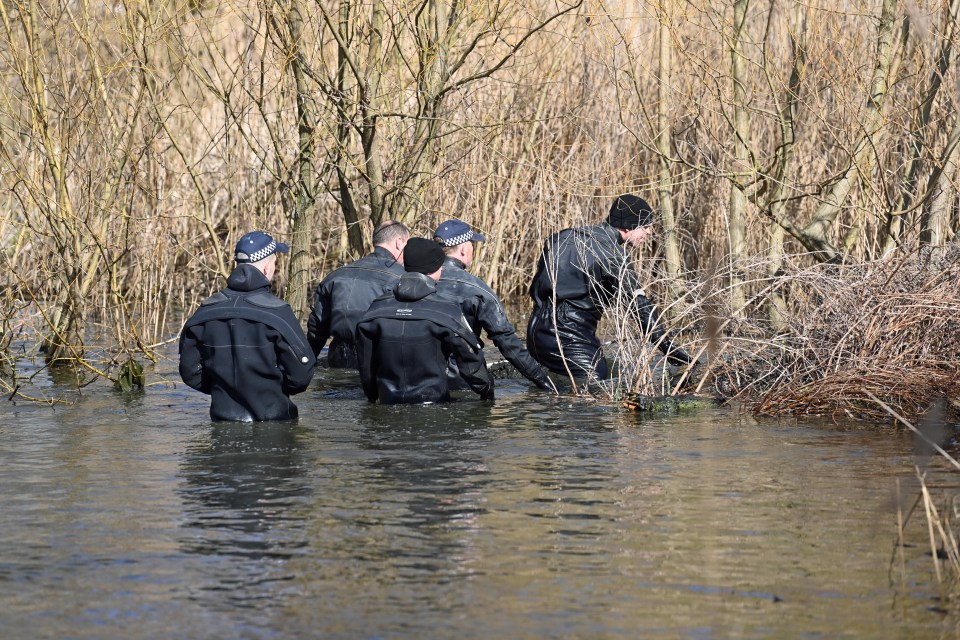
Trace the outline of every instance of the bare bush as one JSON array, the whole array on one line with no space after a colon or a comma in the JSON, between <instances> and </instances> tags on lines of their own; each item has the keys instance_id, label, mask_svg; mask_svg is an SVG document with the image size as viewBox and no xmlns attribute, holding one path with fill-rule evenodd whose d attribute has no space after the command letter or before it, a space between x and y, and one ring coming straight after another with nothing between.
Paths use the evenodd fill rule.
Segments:
<instances>
[{"instance_id":1,"label":"bare bush","mask_svg":"<svg viewBox=\"0 0 960 640\"><path fill-rule=\"evenodd\" d=\"M715 391L742 400L756 413L772 415L795 414L837 414L870 419L882 419L887 413L871 399L871 393L905 416L918 416L937 399L960 397L960 295L956 286L960 275L960 250L952 247L850 266L818 265L783 274L768 284L765 296L778 290L787 303L780 333L771 333L771 327L747 320L737 324L734 337L723 339L709 369ZM753 302L761 305L764 296L759 296Z\"/></svg>"}]
</instances>

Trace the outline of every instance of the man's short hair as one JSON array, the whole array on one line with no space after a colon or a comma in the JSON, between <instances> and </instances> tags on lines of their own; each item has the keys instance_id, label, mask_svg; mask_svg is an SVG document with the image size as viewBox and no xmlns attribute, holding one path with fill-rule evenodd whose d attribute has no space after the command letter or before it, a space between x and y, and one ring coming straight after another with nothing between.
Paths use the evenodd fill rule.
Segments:
<instances>
[{"instance_id":1,"label":"man's short hair","mask_svg":"<svg viewBox=\"0 0 960 640\"><path fill-rule=\"evenodd\" d=\"M444 252L444 254L449 256L453 254L459 250L459 245L447 246L443 245L443 240L435 237L434 240L441 248Z\"/></svg>"},{"instance_id":2,"label":"man's short hair","mask_svg":"<svg viewBox=\"0 0 960 640\"><path fill-rule=\"evenodd\" d=\"M397 239L406 238L410 237L410 232L408 228L400 222L393 220L385 220L378 225L374 230L372 241L375 246L386 244Z\"/></svg>"}]
</instances>

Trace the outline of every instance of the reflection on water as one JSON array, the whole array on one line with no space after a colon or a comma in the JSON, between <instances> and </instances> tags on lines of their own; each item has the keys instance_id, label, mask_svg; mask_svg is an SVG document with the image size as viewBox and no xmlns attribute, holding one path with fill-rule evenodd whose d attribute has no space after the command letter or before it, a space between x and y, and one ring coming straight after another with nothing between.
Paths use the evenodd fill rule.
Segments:
<instances>
[{"instance_id":1,"label":"reflection on water","mask_svg":"<svg viewBox=\"0 0 960 640\"><path fill-rule=\"evenodd\" d=\"M214 423L190 442L184 453L180 474L182 481L177 490L183 501L181 549L215 559L204 567L205 580L198 585L197 591L227 592L225 596L231 605L251 606L251 600L275 598L275 582L294 580L294 575L283 568L284 562L308 547L304 524L310 486L305 482L306 468L298 443L304 428L294 423L234 424ZM215 603L219 595L207 598Z\"/></svg>"},{"instance_id":2,"label":"reflection on water","mask_svg":"<svg viewBox=\"0 0 960 640\"><path fill-rule=\"evenodd\" d=\"M485 421L490 412L489 405L463 402L445 406L410 406L388 407L367 404L360 412L358 445L370 455L363 468L365 482L379 497L378 506L392 521L380 521L377 526L389 526L397 531L396 541L377 552L367 549L362 552L372 560L380 560L393 566L402 580L416 580L422 571L433 575L469 571L463 559L469 552L469 534L475 529L478 516L484 512L483 497L488 478L482 450L485 441Z\"/></svg>"},{"instance_id":3,"label":"reflection on water","mask_svg":"<svg viewBox=\"0 0 960 640\"><path fill-rule=\"evenodd\" d=\"M0 531L0 617L5 637L129 638L134 637L532 638L605 637L926 637L954 634L957 615L942 615L920 520L906 551L903 579L888 569L896 531L894 479L900 477L912 498L914 457L912 438L880 427L750 420L727 408L652 419L567 398L554 398L507 380L492 406L466 395L448 405L383 407L365 403L352 373L326 371L300 399L300 422L235 425L208 422L206 398L176 385L125 396L91 388L73 405L55 408L17 404L0 426L0 490L5 510ZM932 478L943 485L955 481L933 458Z\"/></svg>"},{"instance_id":4,"label":"reflection on water","mask_svg":"<svg viewBox=\"0 0 960 640\"><path fill-rule=\"evenodd\" d=\"M178 490L184 502L184 524L193 533L210 534L184 540L184 548L195 553L245 556L251 559L271 558L287 558L304 543L296 534L298 523L302 522L303 497L309 494L309 488L304 482L305 469L296 444L298 425L278 423L231 425L214 423L205 437L186 448L181 473L184 483Z\"/></svg>"}]
</instances>

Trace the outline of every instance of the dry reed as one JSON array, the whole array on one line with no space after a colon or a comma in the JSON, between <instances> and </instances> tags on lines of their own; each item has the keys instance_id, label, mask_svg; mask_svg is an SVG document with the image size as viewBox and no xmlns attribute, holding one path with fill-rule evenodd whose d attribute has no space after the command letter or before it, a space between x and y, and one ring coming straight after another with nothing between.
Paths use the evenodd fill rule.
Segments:
<instances>
[{"instance_id":1,"label":"dry reed","mask_svg":"<svg viewBox=\"0 0 960 640\"><path fill-rule=\"evenodd\" d=\"M743 400L754 413L769 415L829 414L880 420L887 414L871 398L875 395L904 416L920 416L935 400L960 398L960 247L951 247L850 266L820 265L786 273L770 281L766 294L753 299L755 319L773 291L781 292L786 302L784 321L775 334L769 323L748 319L738 322L721 342L723 352L712 359L709 369L712 387L718 393Z\"/></svg>"},{"instance_id":2,"label":"dry reed","mask_svg":"<svg viewBox=\"0 0 960 640\"><path fill-rule=\"evenodd\" d=\"M292 42L276 31L284 9L272 3L135 3L128 7L30 1L5 7L0 52L6 62L0 81L0 240L4 286L25 310L0 309L0 321L17 322L26 315L47 323L36 344L20 343L23 358L41 349L68 359L83 359L88 342L110 345L109 362L92 364L106 374L129 357L156 358L155 347L174 338L185 313L224 281L231 243L249 227L266 228L285 241L293 235L301 143L292 62L308 64L309 93L317 105L313 141L317 181L309 234L297 249L309 252L306 279L313 282L354 254L347 237L358 227L367 238L372 227L359 102L344 106L336 91L337 41L319 11L308 12L303 39ZM732 13L709 2L689 2L666 14L659 4L585 2L525 43L501 69L451 91L435 113L423 115L420 67L436 52L417 49L417 4L385 3L390 44L373 63L383 80L377 113L384 190L415 202L404 218L421 235L448 216L461 217L489 234L474 268L510 303L522 302L543 239L559 228L600 219L613 196L624 191L669 195L675 206L683 267L694 275L717 263L728 276L736 259L729 243L730 189L747 194L745 257L804 251L795 240L778 241L770 211L778 209L802 227L851 158L871 94L869 70L876 51L877 6L845 11L803 5L800 23L773 4L753 7L741 52L752 64L747 78L750 168L731 149L740 137L727 118L735 99L727 46ZM937 49L955 38L940 3L917 2L910 6L912 30L903 32L880 135L872 140L877 170L857 182L825 235L851 261L874 261L884 250L890 195L908 190L924 203L926 184L944 165L956 112L948 92L933 93L925 84L937 69ZM499 21L484 23L480 4L464 17L464 32L451 34L451 51L464 51L473 34L487 38L454 81L481 70L560 3L510 3ZM935 117L925 126L919 173L908 180L901 150L915 148L919 108L929 95ZM924 207L913 205L903 213L897 252L917 247ZM355 52L368 53L369 4L342 2L353 8ZM675 54L671 75L665 79L652 52L662 23ZM664 110L673 143L667 158L658 149L657 112ZM789 84L796 42L808 58L801 87ZM417 125L426 120L440 128L429 146L414 148ZM683 285L693 293L675 309L696 308L705 288L698 275ZM346 221L339 170L356 200L358 222ZM676 326L701 336L702 312L690 312ZM767 274L753 274L744 285L748 299L767 286ZM794 105L792 141L786 146L783 135L783 105ZM773 170L789 145L791 158L783 176ZM723 281L709 298L734 294ZM661 163L669 165L668 184L657 178ZM957 226L955 207L949 207L948 233ZM281 295L294 278L285 275L277 285ZM725 329L750 337L750 325ZM749 384L730 375L734 392ZM948 85L957 72L953 62L945 70ZM811 259L795 259L795 276Z\"/></svg>"}]
</instances>

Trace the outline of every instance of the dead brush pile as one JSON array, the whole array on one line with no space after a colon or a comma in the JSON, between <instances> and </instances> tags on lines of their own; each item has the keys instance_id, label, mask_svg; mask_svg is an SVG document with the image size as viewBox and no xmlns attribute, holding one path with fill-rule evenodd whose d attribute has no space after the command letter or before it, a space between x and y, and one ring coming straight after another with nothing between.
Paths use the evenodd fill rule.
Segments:
<instances>
[{"instance_id":1,"label":"dead brush pile","mask_svg":"<svg viewBox=\"0 0 960 640\"><path fill-rule=\"evenodd\" d=\"M755 413L769 415L841 414L862 419L889 419L889 415L868 396L872 394L909 419L923 413L933 402L945 398L954 418L960 411L960 342L960 247L951 246L915 255L850 266L821 265L781 277L777 288L785 299L785 324L772 338L768 328L746 322L724 346L725 356L717 359L712 367L718 391L740 398Z\"/></svg>"}]
</instances>

